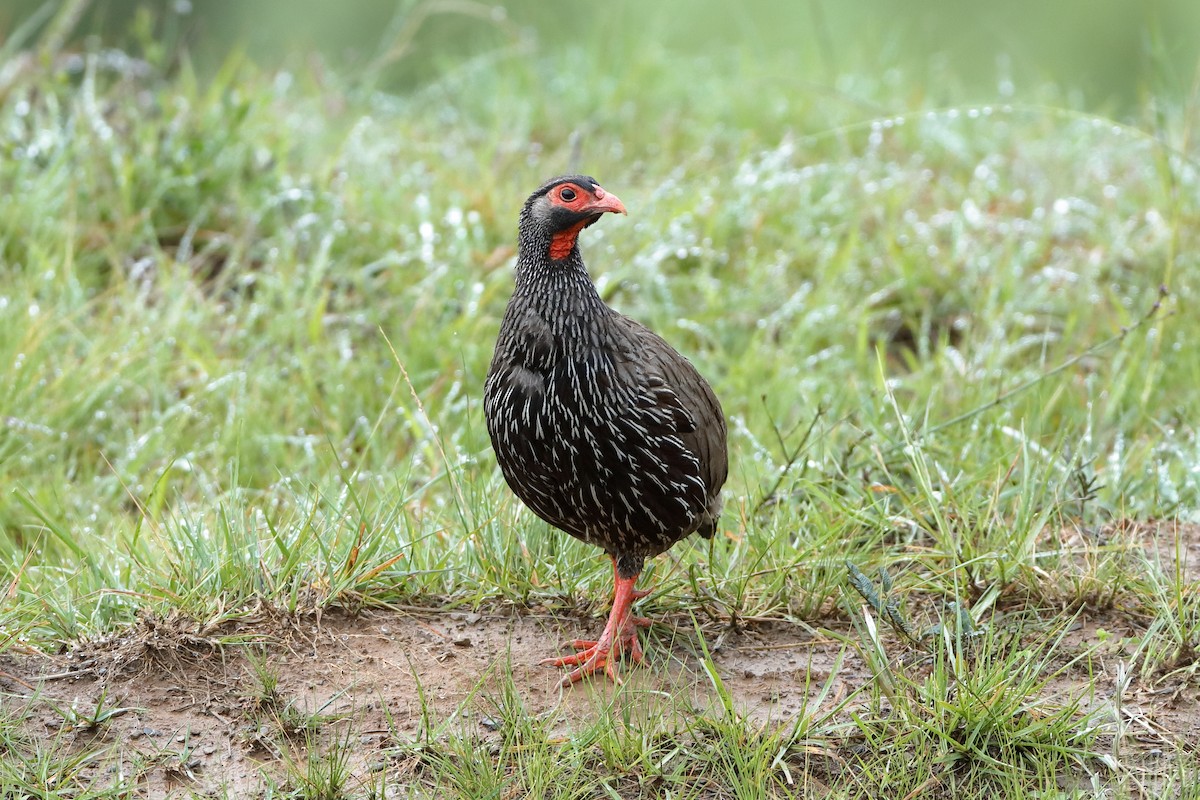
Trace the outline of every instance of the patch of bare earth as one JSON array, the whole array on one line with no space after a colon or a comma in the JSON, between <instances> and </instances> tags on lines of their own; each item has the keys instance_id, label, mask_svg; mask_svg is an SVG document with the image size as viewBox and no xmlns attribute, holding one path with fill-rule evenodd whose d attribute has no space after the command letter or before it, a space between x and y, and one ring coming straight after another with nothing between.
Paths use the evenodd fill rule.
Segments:
<instances>
[{"instance_id":1,"label":"patch of bare earth","mask_svg":"<svg viewBox=\"0 0 1200 800\"><path fill-rule=\"evenodd\" d=\"M336 743L350 743L351 788L386 770L391 784L421 780L415 764L395 757L396 745L414 741L428 723L485 740L495 734L497 709L510 673L526 714L549 716L565 732L617 711L636 720L704 712L721 715L721 700L703 665L701 634L738 712L767 725L789 725L802 713L819 711L814 701L835 672L824 706L850 699L838 716L863 710L869 693L853 697L872 677L856 650L844 643L852 634L845 622L826 621L821 629L784 621L750 621L737 631L710 624L698 631L690 616L677 615L643 634L649 653L646 667L625 666L625 691L598 680L562 690L561 671L537 664L573 639L596 635L604 620L564 618L530 612L476 613L414 608L294 619L261 613L206 631L187 618L142 618L138 624L104 641L85 643L63 657L9 655L0 661L0 688L9 702L30 708L28 735L85 750L110 749L112 758L96 761L99 785L135 778L146 798L212 793L238 797L258 796L268 784L287 781L287 764L299 765ZM1063 664L1079 653L1091 654L1050 682L1051 700L1085 696L1087 707L1107 706L1123 720L1122 754L1135 747L1150 773L1153 760L1190 747L1200 735L1200 695L1193 676L1132 683L1118 704L1112 701L1130 654L1125 643L1140 633L1137 615L1114 610L1079 614L1058 649ZM1186 566L1194 589L1200 561L1200 526L1146 526L1139 531L1150 554L1194 553ZM91 726L96 710L124 709ZM905 647L892 639L897 654Z\"/></svg>"}]
</instances>

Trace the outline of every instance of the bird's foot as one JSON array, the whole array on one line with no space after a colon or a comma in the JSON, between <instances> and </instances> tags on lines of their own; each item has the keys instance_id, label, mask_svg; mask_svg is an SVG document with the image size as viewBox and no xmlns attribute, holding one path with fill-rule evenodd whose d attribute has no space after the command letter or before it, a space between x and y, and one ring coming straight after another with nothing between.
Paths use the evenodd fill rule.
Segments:
<instances>
[{"instance_id":1,"label":"bird's foot","mask_svg":"<svg viewBox=\"0 0 1200 800\"><path fill-rule=\"evenodd\" d=\"M567 687L602 670L615 684L622 684L617 672L617 663L622 655L627 655L636 664L642 663L644 655L637 636L637 628L649 626L652 621L632 614L631 608L633 600L646 596L650 592L635 590L637 575L622 577L614 560L614 596L612 608L604 629L598 640L575 640L572 645L579 651L572 655L544 660L542 664L560 667L567 666L577 667L563 679L562 686Z\"/></svg>"},{"instance_id":2,"label":"bird's foot","mask_svg":"<svg viewBox=\"0 0 1200 800\"><path fill-rule=\"evenodd\" d=\"M615 637L610 634L611 620L599 640L574 640L571 645L580 652L571 655L543 660L541 664L558 667L569 666L579 667L563 678L562 686L567 687L602 670L616 685L621 685L622 681L617 672L617 663L622 655L627 655L634 664L641 664L644 660L644 653L637 636L637 628L650 626L652 621L644 617L628 616Z\"/></svg>"}]
</instances>

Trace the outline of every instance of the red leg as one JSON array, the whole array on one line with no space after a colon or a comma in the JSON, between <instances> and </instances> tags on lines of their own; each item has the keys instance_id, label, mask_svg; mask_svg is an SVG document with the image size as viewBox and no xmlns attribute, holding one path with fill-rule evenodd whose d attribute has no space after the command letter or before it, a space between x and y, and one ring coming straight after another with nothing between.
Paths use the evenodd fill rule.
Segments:
<instances>
[{"instance_id":1,"label":"red leg","mask_svg":"<svg viewBox=\"0 0 1200 800\"><path fill-rule=\"evenodd\" d=\"M622 684L617 672L616 664L622 654L627 654L632 662L640 664L643 660L643 652L637 637L637 627L644 627L651 624L650 620L632 615L631 606L634 600L646 596L650 592L634 590L637 577L621 578L617 572L614 560L614 578L615 588L613 604L607 623L598 640L575 640L571 644L581 652L568 656L546 659L540 663L555 666L578 666L562 680L562 686L568 686L601 670L617 684Z\"/></svg>"}]
</instances>

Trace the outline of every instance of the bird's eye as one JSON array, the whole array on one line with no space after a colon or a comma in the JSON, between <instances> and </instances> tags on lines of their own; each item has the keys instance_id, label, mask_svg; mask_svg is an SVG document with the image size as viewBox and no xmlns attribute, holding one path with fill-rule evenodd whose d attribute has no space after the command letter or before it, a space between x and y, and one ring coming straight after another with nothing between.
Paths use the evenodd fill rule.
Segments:
<instances>
[{"instance_id":1,"label":"bird's eye","mask_svg":"<svg viewBox=\"0 0 1200 800\"><path fill-rule=\"evenodd\" d=\"M560 192L560 198L566 202L571 202L575 200L577 195L575 191L569 187L563 187Z\"/></svg>"}]
</instances>

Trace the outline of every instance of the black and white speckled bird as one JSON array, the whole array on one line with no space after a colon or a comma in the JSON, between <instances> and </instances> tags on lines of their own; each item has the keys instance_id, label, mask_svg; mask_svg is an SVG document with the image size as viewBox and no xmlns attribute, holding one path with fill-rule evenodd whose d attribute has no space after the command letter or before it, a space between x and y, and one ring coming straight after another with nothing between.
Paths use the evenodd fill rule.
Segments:
<instances>
[{"instance_id":1,"label":"black and white speckled bird","mask_svg":"<svg viewBox=\"0 0 1200 800\"><path fill-rule=\"evenodd\" d=\"M650 622L631 613L632 602L646 593L633 589L646 559L658 555L693 532L712 537L721 507L719 492L727 476L727 426L717 397L695 367L657 334L605 305L588 275L577 244L577 235L607 212L626 213L623 203L588 176L572 175L550 180L528 198L520 215L515 289L504 316L483 393L486 423L502 473L514 493L542 519L577 538L602 548L613 560L615 592L611 614L599 639L574 641L577 654L542 662L576 668L562 680L565 686L601 670L618 683L616 664L623 653L638 664L643 656L635 629Z\"/></svg>"}]
</instances>

